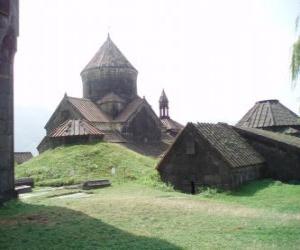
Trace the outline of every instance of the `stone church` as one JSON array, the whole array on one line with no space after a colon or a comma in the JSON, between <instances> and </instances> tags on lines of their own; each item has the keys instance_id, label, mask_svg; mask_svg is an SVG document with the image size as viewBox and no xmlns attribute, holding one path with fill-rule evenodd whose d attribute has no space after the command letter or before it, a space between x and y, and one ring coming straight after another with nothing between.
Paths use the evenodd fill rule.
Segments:
<instances>
[{"instance_id":1,"label":"stone church","mask_svg":"<svg viewBox=\"0 0 300 250\"><path fill-rule=\"evenodd\" d=\"M135 68L126 58L114 43L108 34L107 39L81 73L83 88L83 98L68 97L66 94L45 126L47 134L37 148L40 153L48 149L63 144L94 141L101 138L105 141L123 143L138 151L142 152L146 149L150 155L158 155L163 152L174 139L174 136L184 127L177 122L171 119L169 115L169 102L164 90L159 100L160 116L157 116L150 105L145 98L141 98L137 93L137 78L138 72ZM152 152L154 148L156 152Z\"/></svg>"}]
</instances>

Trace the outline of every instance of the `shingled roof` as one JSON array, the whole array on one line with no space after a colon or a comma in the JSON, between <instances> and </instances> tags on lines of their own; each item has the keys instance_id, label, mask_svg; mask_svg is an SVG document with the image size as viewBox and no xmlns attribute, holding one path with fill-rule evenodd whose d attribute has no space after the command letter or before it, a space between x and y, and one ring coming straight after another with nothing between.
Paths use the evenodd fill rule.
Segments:
<instances>
[{"instance_id":1,"label":"shingled roof","mask_svg":"<svg viewBox=\"0 0 300 250\"><path fill-rule=\"evenodd\" d=\"M101 68L126 68L131 69L137 72L137 71L127 59L113 42L110 37L109 34L107 38L107 39L97 52L92 59L87 65L82 72L87 70Z\"/></svg>"},{"instance_id":2,"label":"shingled roof","mask_svg":"<svg viewBox=\"0 0 300 250\"><path fill-rule=\"evenodd\" d=\"M275 142L290 146L291 147L298 148L300 151L300 138L290 135L274 132L264 130L255 128L236 127L235 129L240 133L242 134L246 133L247 134L257 135L256 136L262 139L267 140L275 141Z\"/></svg>"},{"instance_id":3,"label":"shingled roof","mask_svg":"<svg viewBox=\"0 0 300 250\"><path fill-rule=\"evenodd\" d=\"M109 116L107 115L97 107L95 103L88 99L81 98L67 97L69 102L77 109L84 118L90 122L108 122L111 120Z\"/></svg>"},{"instance_id":4,"label":"shingled roof","mask_svg":"<svg viewBox=\"0 0 300 250\"><path fill-rule=\"evenodd\" d=\"M214 124L206 123L199 123L195 124L192 124L197 130L200 136L204 137L208 141L210 145L218 151L222 157L226 160L230 167L234 168L259 164L264 162L264 159L248 144L246 140L242 137L228 125L223 123Z\"/></svg>"},{"instance_id":5,"label":"shingled roof","mask_svg":"<svg viewBox=\"0 0 300 250\"><path fill-rule=\"evenodd\" d=\"M300 125L300 121L298 115L293 112L283 105L277 100L264 100L255 103L255 104L245 115L236 125L240 127L261 128L271 127L278 126L291 126Z\"/></svg>"},{"instance_id":6,"label":"shingled roof","mask_svg":"<svg viewBox=\"0 0 300 250\"><path fill-rule=\"evenodd\" d=\"M61 137L74 136L93 135L104 135L102 132L93 126L88 122L84 120L67 120L59 126L52 131L49 135L49 137Z\"/></svg>"},{"instance_id":7,"label":"shingled roof","mask_svg":"<svg viewBox=\"0 0 300 250\"><path fill-rule=\"evenodd\" d=\"M166 130L173 130L178 131L184 128L184 126L175 121L170 118L162 118L160 119L163 125Z\"/></svg>"}]
</instances>

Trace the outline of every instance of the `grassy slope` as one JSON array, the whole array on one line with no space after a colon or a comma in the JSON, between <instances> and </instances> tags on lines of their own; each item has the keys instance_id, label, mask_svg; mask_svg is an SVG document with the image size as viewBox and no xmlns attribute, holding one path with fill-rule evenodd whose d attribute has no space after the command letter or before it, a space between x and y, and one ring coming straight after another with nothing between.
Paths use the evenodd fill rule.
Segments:
<instances>
[{"instance_id":1,"label":"grassy slope","mask_svg":"<svg viewBox=\"0 0 300 250\"><path fill-rule=\"evenodd\" d=\"M97 143L99 144L83 145L78 145L62 147L47 151L31 160L23 164L16 167L16 177L33 177L37 185L41 185L45 186L50 185L59 186L63 184L74 184L79 183L85 180L99 178L108 178L114 181L134 180L142 176L146 176L153 173L153 169L156 163L156 160L152 158L143 156L117 144L105 143ZM113 166L117 168L116 175L111 177L111 167Z\"/></svg>"},{"instance_id":2,"label":"grassy slope","mask_svg":"<svg viewBox=\"0 0 300 250\"><path fill-rule=\"evenodd\" d=\"M273 201L269 195L278 191L276 185L269 185L263 189L263 193L256 192L251 195L251 199L248 204L238 204L244 197L240 192L240 196L234 196L230 202L218 194L208 198L201 195L192 196L172 191L168 192L134 183L117 184L109 188L93 191L80 198L69 196L59 196L75 190L51 190L45 193L38 189L35 193L24 195L20 202L10 202L4 207L0 209L0 248L7 249L44 249L46 245L53 249L221 249L299 249L300 239L300 186L280 186L284 193L286 188L295 190ZM271 209L281 203L288 202L292 198L298 204L293 211ZM254 204L264 198L264 204L258 207ZM251 185L247 187L252 189Z\"/></svg>"}]
</instances>

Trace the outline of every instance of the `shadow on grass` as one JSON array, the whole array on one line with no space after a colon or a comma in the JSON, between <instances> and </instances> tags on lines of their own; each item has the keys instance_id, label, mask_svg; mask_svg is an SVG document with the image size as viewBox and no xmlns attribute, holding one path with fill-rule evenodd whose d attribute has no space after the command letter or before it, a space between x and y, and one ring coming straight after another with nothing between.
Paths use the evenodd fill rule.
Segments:
<instances>
[{"instance_id":1,"label":"shadow on grass","mask_svg":"<svg viewBox=\"0 0 300 250\"><path fill-rule=\"evenodd\" d=\"M247 184L242 185L242 186L235 190L230 192L229 194L235 196L252 196L256 194L257 192L269 187L273 185L278 185L280 182L270 179L265 179L261 180L253 181Z\"/></svg>"},{"instance_id":2,"label":"shadow on grass","mask_svg":"<svg viewBox=\"0 0 300 250\"><path fill-rule=\"evenodd\" d=\"M122 230L80 212L65 208L52 206L47 206L27 204L19 201L13 201L0 208L0 248L3 249L182 249L166 241L156 238L135 235Z\"/></svg>"}]
</instances>

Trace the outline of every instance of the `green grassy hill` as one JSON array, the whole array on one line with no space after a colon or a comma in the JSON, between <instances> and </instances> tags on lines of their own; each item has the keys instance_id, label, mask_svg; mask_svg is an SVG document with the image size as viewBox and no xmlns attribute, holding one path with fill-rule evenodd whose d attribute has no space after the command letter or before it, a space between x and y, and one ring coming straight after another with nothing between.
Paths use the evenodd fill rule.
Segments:
<instances>
[{"instance_id":1,"label":"green grassy hill","mask_svg":"<svg viewBox=\"0 0 300 250\"><path fill-rule=\"evenodd\" d=\"M76 184L86 180L101 178L107 178L115 182L124 182L138 179L155 174L154 168L157 162L157 159L141 155L130 150L118 144L106 143L101 143L86 145L77 145L61 147L51 150L49 150L27 162L21 165L16 166L16 178L25 177L33 177L37 185L44 186L56 186ZM112 166L116 168L116 173L113 177L111 173Z\"/></svg>"}]
</instances>

